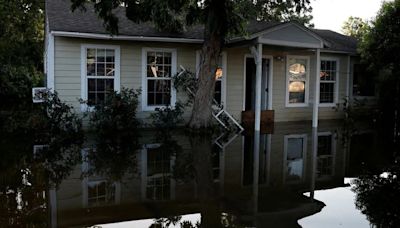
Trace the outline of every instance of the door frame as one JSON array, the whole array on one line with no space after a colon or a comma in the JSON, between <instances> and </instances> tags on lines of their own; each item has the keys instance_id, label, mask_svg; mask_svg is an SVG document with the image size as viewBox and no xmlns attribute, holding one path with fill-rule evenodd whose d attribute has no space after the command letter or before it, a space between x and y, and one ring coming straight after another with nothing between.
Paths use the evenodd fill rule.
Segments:
<instances>
[{"instance_id":1,"label":"door frame","mask_svg":"<svg viewBox=\"0 0 400 228\"><path fill-rule=\"evenodd\" d=\"M273 74L273 56L271 55L263 55L262 58L263 59L269 60L268 79L269 80L265 80L266 85L265 86L268 90L268 99L265 99L267 110L272 110L272 102ZM245 54L243 64L244 68L243 75L243 98L242 111L245 111L246 103L246 59L249 58L255 59L254 58L252 54Z\"/></svg>"}]
</instances>

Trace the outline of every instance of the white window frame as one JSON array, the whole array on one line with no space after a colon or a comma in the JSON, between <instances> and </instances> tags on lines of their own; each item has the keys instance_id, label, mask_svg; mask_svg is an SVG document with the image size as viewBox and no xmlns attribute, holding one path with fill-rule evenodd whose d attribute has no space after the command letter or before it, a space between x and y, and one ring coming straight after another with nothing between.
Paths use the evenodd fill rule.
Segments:
<instances>
[{"instance_id":1,"label":"white window frame","mask_svg":"<svg viewBox=\"0 0 400 228\"><path fill-rule=\"evenodd\" d=\"M300 182L304 180L306 172L307 162L307 142L308 144L307 138L307 134L293 134L289 135L285 135L284 138L284 153L283 162L283 182ZM294 138L299 139L299 138L303 139L303 155L302 160L303 158L303 164L302 177L297 181L288 181L286 180L287 176L287 158L288 140L292 138Z\"/></svg>"},{"instance_id":2,"label":"white window frame","mask_svg":"<svg viewBox=\"0 0 400 228\"><path fill-rule=\"evenodd\" d=\"M142 50L142 100L141 98L142 104L142 111L153 111L157 108L161 108L166 106L164 105L156 105L148 106L147 103L148 99L147 95L147 86L148 82L147 75L147 53L150 52L170 52L171 54L171 98L170 103L171 107L175 107L176 99L176 91L173 84L172 76L174 76L177 72L177 51L176 49L166 48L157 48L144 47Z\"/></svg>"},{"instance_id":3,"label":"white window frame","mask_svg":"<svg viewBox=\"0 0 400 228\"><path fill-rule=\"evenodd\" d=\"M87 82L87 49L113 49L115 54L115 61L114 59L115 69L114 76L112 77L103 76L93 77L90 78L98 78L103 79L110 78L114 79L114 91L119 92L120 90L120 46L118 45L110 45L90 44L81 44L81 99L85 101L87 101L88 97L87 98L88 93ZM95 108L92 105L91 107L86 104L81 104L81 111L91 111Z\"/></svg>"},{"instance_id":4,"label":"white window frame","mask_svg":"<svg viewBox=\"0 0 400 228\"><path fill-rule=\"evenodd\" d=\"M339 96L339 82L340 62L339 58L333 57L321 57L321 62L324 61L335 61L336 63L336 72L334 86L334 98L333 103L321 103L321 101L319 101L319 107L336 107L336 105L339 101L338 102ZM325 82L321 80L320 81L320 85ZM322 69L321 70L322 72Z\"/></svg>"},{"instance_id":5,"label":"white window frame","mask_svg":"<svg viewBox=\"0 0 400 228\"><path fill-rule=\"evenodd\" d=\"M227 88L226 90L227 80L227 74L228 76L227 67L227 55L226 51L222 51L224 52L221 52L222 60L222 65L223 75L221 79L221 106L222 104L224 111L226 108L226 94ZM199 75L201 56L200 50L197 50L196 53L196 77L197 79Z\"/></svg>"},{"instance_id":6,"label":"white window frame","mask_svg":"<svg viewBox=\"0 0 400 228\"><path fill-rule=\"evenodd\" d=\"M294 55L287 55L286 58L286 82L285 86L286 94L285 103L285 107L308 107L309 105L309 97L310 77L310 57L308 56ZM306 82L305 93L305 98L304 103L289 103L289 59L291 59L292 58L299 59L303 59L307 61L306 68L306 79L305 84Z\"/></svg>"}]
</instances>

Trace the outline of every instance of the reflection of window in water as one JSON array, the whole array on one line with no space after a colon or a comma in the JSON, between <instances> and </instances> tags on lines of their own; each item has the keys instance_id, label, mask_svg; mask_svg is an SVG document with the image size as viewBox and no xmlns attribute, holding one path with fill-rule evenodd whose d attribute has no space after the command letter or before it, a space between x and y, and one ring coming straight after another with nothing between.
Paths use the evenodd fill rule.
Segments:
<instances>
[{"instance_id":1,"label":"reflection of window in water","mask_svg":"<svg viewBox=\"0 0 400 228\"><path fill-rule=\"evenodd\" d=\"M317 177L320 178L328 177L333 175L333 136L330 134L325 134L323 135L319 135L318 138L318 150L317 154L318 158L317 171Z\"/></svg>"},{"instance_id":2,"label":"reflection of window in water","mask_svg":"<svg viewBox=\"0 0 400 228\"><path fill-rule=\"evenodd\" d=\"M214 144L212 148L211 158L213 174L213 178L214 182L218 182L220 178L219 176L220 172L220 156L221 148Z\"/></svg>"},{"instance_id":3,"label":"reflection of window in water","mask_svg":"<svg viewBox=\"0 0 400 228\"><path fill-rule=\"evenodd\" d=\"M169 154L158 148L147 148L147 183L146 198L154 200L163 200L170 199L171 194L170 190L171 184L171 162Z\"/></svg>"},{"instance_id":4,"label":"reflection of window in water","mask_svg":"<svg viewBox=\"0 0 400 228\"><path fill-rule=\"evenodd\" d=\"M303 175L304 161L305 145L306 141L306 137L302 135L303 136L287 136L285 137L286 151L286 180L298 180L302 179Z\"/></svg>"},{"instance_id":5,"label":"reflection of window in water","mask_svg":"<svg viewBox=\"0 0 400 228\"><path fill-rule=\"evenodd\" d=\"M88 206L98 206L116 202L115 201L115 184L109 182L105 180L101 180L91 181L89 180L87 185L88 189Z\"/></svg>"}]
</instances>

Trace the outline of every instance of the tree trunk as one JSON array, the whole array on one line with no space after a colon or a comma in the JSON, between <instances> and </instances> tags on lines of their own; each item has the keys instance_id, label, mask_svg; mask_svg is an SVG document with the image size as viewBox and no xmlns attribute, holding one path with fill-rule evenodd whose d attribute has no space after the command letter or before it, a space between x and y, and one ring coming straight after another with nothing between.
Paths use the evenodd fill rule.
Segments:
<instances>
[{"instance_id":1,"label":"tree trunk","mask_svg":"<svg viewBox=\"0 0 400 228\"><path fill-rule=\"evenodd\" d=\"M211 126L211 120L212 104L215 87L215 75L218 64L219 56L220 56L226 33L226 26L225 1L221 0L215 0L211 1L208 1L208 13L207 22L205 23L204 36L204 41L201 52L198 87L195 96L192 113L189 125L192 129L205 129Z\"/></svg>"},{"instance_id":2,"label":"tree trunk","mask_svg":"<svg viewBox=\"0 0 400 228\"><path fill-rule=\"evenodd\" d=\"M215 75L216 71L221 48L221 43L214 38L204 43L201 52L201 57L199 75L199 81L198 88L196 92L193 107L191 118L189 126L194 129L208 128L211 124L211 108L214 94L215 86Z\"/></svg>"}]
</instances>

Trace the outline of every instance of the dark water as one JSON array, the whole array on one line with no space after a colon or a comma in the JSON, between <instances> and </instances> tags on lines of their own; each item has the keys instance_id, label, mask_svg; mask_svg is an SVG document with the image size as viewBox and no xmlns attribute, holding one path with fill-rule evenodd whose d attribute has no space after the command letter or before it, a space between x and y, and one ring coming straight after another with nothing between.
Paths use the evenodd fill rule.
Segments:
<instances>
[{"instance_id":1,"label":"dark water","mask_svg":"<svg viewBox=\"0 0 400 228\"><path fill-rule=\"evenodd\" d=\"M366 129L358 131L350 138L344 137L341 122L322 122L317 131L312 130L309 123L286 124L275 124L272 134L262 134L255 137L251 134L223 134L210 137L189 135L183 131L166 132L142 131L140 139L133 139L113 133L99 137L94 134L87 135L84 146L78 147L72 142L54 146L40 145L26 136L5 135L1 142L0 227L243 227L398 227L399 183L397 176L399 170L391 153L382 150L376 132Z\"/></svg>"}]
</instances>

